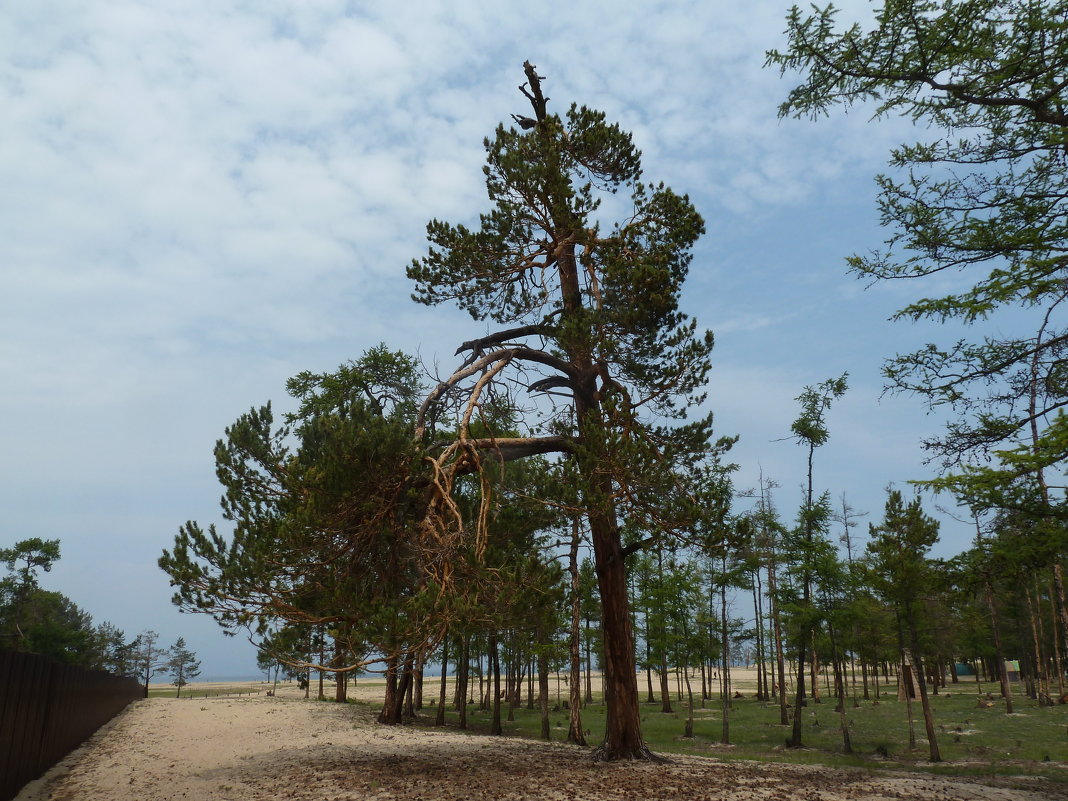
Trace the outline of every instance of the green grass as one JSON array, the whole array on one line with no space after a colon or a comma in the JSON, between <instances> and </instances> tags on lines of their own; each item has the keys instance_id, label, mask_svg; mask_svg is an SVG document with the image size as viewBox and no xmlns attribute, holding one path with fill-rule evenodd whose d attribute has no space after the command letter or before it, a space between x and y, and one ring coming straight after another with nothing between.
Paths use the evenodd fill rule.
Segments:
<instances>
[{"instance_id":1,"label":"green grass","mask_svg":"<svg viewBox=\"0 0 1068 801\"><path fill-rule=\"evenodd\" d=\"M245 683L220 687L204 688L182 687L181 699L205 698L223 696L259 694L263 692L263 687L257 683ZM150 688L148 692L148 698L161 697L167 697L174 698L177 694L177 688L171 687L169 688Z\"/></svg>"},{"instance_id":2,"label":"green grass","mask_svg":"<svg viewBox=\"0 0 1068 801\"><path fill-rule=\"evenodd\" d=\"M719 698L707 700L705 708L695 708L694 739L683 739L686 716L686 704L673 700L674 713L662 713L660 704L642 704L643 735L653 750L662 753L695 754L727 759L861 767L878 770L907 768L956 775L984 776L1003 775L1033 775L1068 782L1068 706L1043 707L1021 695L1014 697L1015 714L1008 716L1000 699L990 708L979 708L975 694L949 688L949 693L931 697L942 763L931 764L919 701L913 702L917 747L909 750L905 702L884 695L878 704L861 700L857 709L847 700L847 712L853 755L843 753L839 717L831 700L803 708L803 749L786 749L785 742L791 731L779 724L779 705L749 698L735 699L730 714L730 746L720 745L722 722ZM515 721L501 721L505 736L536 738L541 734L539 713L524 707L514 711ZM599 744L604 728L604 707L596 703L583 708L582 719L589 743ZM488 734L491 714L471 706L468 710L468 727L474 733ZM569 726L566 708L550 713L552 739L564 741ZM418 725L432 725L436 709L427 706L418 720ZM459 716L450 708L446 716L447 725L456 727Z\"/></svg>"}]
</instances>

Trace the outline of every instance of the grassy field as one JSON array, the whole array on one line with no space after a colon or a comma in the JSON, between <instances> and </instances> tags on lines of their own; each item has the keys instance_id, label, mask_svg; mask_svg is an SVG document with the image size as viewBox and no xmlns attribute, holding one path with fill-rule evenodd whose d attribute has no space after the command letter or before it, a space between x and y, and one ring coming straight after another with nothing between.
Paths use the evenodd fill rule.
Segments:
<instances>
[{"instance_id":1,"label":"grassy field","mask_svg":"<svg viewBox=\"0 0 1068 801\"><path fill-rule=\"evenodd\" d=\"M238 684L205 686L199 685L191 685L182 688L180 698L205 698L221 696L253 695L264 694L272 685L255 682ZM176 697L178 691L176 687L172 686L167 687L156 685L149 685L148 698L159 697Z\"/></svg>"},{"instance_id":2,"label":"grassy field","mask_svg":"<svg viewBox=\"0 0 1068 801\"><path fill-rule=\"evenodd\" d=\"M905 702L884 695L879 703L861 700L855 709L848 700L846 714L854 754L843 754L839 717L831 700L804 708L803 749L789 749L784 746L789 730L779 724L779 706L750 698L734 699L730 713L730 745L721 745L722 717L718 697L695 709L694 738L683 738L687 706L673 699L674 713L663 713L659 703L643 705L643 733L654 752L704 755L721 758L890 769L905 768L957 775L1039 775L1068 783L1068 706L1043 707L1021 695L1014 697L1015 714L1007 716L999 699L989 708L979 708L976 693L953 689L931 698L943 763L931 765L919 702L913 704L917 742L915 750L909 750ZM514 710L514 722L503 721L504 735L533 738L540 736L539 712L524 708ZM583 709L583 725L591 744L598 744L604 728L604 707L596 702ZM475 733L488 733L491 714L471 706L468 712L469 729ZM566 708L551 712L552 739L565 740L568 724ZM431 725L435 710L429 707L423 710L418 725ZM448 726L457 726L458 715L449 708L446 718Z\"/></svg>"}]
</instances>

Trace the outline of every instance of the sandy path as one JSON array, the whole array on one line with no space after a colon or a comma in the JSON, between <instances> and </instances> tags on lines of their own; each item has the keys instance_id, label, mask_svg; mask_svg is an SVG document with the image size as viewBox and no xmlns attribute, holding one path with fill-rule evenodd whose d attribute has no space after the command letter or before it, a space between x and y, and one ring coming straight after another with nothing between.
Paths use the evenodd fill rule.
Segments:
<instances>
[{"instance_id":1,"label":"sandy path","mask_svg":"<svg viewBox=\"0 0 1068 801\"><path fill-rule=\"evenodd\" d=\"M942 801L1045 801L1068 798L1068 787L1038 781L1028 791L911 774L870 774L866 772L748 763L724 763L700 757L679 757L673 765L593 764L585 751L563 745L375 725L366 710L299 699L258 697L184 700L157 698L137 702L45 776L25 788L15 801L228 801L388 799L565 799L577 801L708 799L809 799L827 801L862 799L938 799Z\"/></svg>"}]
</instances>

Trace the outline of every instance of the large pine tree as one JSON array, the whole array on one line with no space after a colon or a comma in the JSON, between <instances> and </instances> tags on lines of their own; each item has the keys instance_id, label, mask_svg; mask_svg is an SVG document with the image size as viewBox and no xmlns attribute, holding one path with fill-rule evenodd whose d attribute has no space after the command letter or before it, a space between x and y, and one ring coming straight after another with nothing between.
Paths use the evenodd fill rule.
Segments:
<instances>
[{"instance_id":1,"label":"large pine tree","mask_svg":"<svg viewBox=\"0 0 1068 801\"><path fill-rule=\"evenodd\" d=\"M679 309L680 292L691 260L690 249L705 226L687 197L640 182L640 155L629 136L599 112L573 105L563 117L549 113L537 71L528 61L521 90L530 103L532 116L513 115L518 128L501 125L486 143L486 183L491 206L476 229L435 220L428 223L429 254L408 268L416 285L415 299L430 306L452 300L478 320L493 320L501 329L459 346L467 361L430 394L419 427L430 443L434 420L442 418L450 400L455 401L455 419L435 455L438 497L428 513L428 526L457 526L448 497L452 477L479 470L489 457L508 460L536 453L567 453L577 466L579 507L588 519L603 610L606 735L598 755L605 759L649 758L641 733L632 631L628 607L625 559L645 542L624 547L619 517L632 517L661 531L679 525L692 511L692 496L684 490L686 471L710 451L711 419L686 422L686 411L701 401L713 340ZM471 435L471 423L493 392L546 393L527 423L526 436L489 438ZM621 190L630 195L631 207L623 220L603 232L597 216L601 199Z\"/></svg>"}]
</instances>

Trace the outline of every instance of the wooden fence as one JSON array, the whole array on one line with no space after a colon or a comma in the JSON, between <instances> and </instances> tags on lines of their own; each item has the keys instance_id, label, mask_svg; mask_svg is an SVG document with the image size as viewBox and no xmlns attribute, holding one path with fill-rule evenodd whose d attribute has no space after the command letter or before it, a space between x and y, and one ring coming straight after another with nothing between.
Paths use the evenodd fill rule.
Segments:
<instances>
[{"instance_id":1,"label":"wooden fence","mask_svg":"<svg viewBox=\"0 0 1068 801\"><path fill-rule=\"evenodd\" d=\"M143 697L143 688L133 678L122 678L98 671L90 671L58 663L36 655L0 650L0 801L12 799L26 783L38 777L80 744L135 699Z\"/></svg>"}]
</instances>

